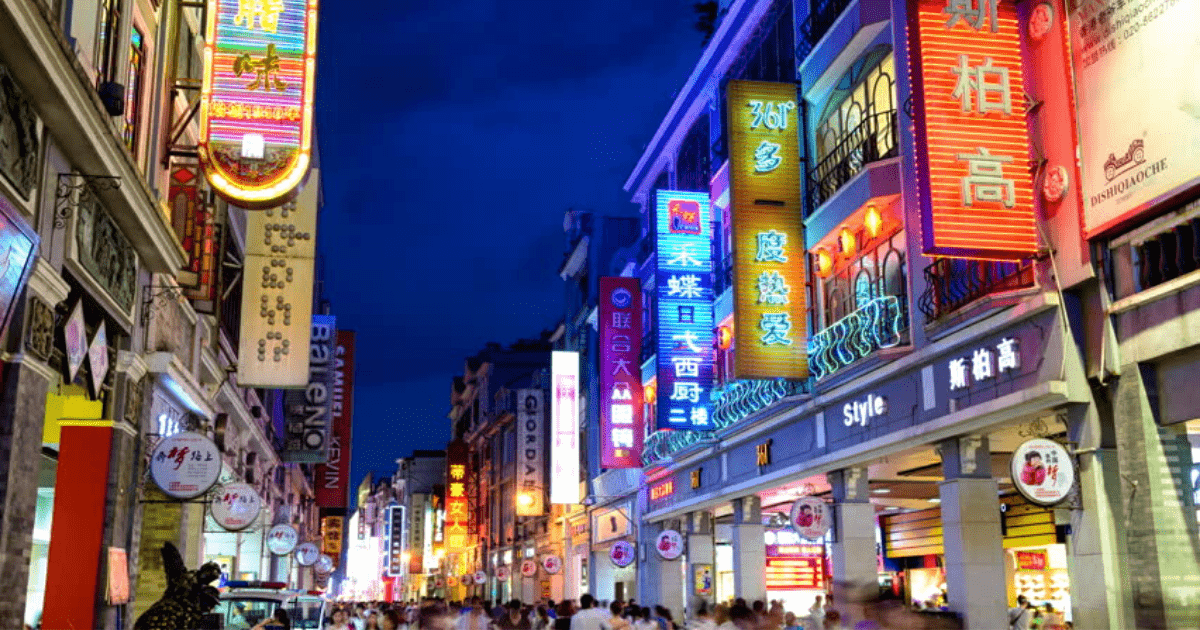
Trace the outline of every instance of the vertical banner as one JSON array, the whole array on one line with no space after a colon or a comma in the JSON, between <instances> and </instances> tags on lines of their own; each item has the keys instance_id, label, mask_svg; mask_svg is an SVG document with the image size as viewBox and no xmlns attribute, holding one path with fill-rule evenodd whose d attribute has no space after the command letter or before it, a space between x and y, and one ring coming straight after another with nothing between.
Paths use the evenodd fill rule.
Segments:
<instances>
[{"instance_id":1,"label":"vertical banner","mask_svg":"<svg viewBox=\"0 0 1200 630\"><path fill-rule=\"evenodd\" d=\"M552 353L551 370L552 387L551 418L551 453L552 469L550 495L550 503L572 505L579 503L580 461L578 430L579 422L578 397L579 393L579 353L572 351L556 351Z\"/></svg>"},{"instance_id":2,"label":"vertical banner","mask_svg":"<svg viewBox=\"0 0 1200 630\"><path fill-rule=\"evenodd\" d=\"M354 331L338 330L334 364L331 412L332 420L328 462L317 466L315 470L316 502L319 508L347 508L349 504L349 487L348 478L350 473L353 403L355 336Z\"/></svg>"},{"instance_id":3,"label":"vertical banner","mask_svg":"<svg viewBox=\"0 0 1200 630\"><path fill-rule=\"evenodd\" d=\"M387 552L387 562L384 574L390 577L403 575L408 567L405 566L403 555L406 549L405 544L407 532L407 521L405 507L400 505L394 505L387 508L387 530L388 535L386 540Z\"/></svg>"},{"instance_id":4,"label":"vertical banner","mask_svg":"<svg viewBox=\"0 0 1200 630\"><path fill-rule=\"evenodd\" d=\"M324 463L328 461L329 453L331 412L333 407L334 361L336 349L336 318L328 315L312 315L307 388L300 390L289 390L285 392L286 421L284 440L284 450L280 452L280 459L286 462L313 463Z\"/></svg>"},{"instance_id":5,"label":"vertical banner","mask_svg":"<svg viewBox=\"0 0 1200 630\"><path fill-rule=\"evenodd\" d=\"M1035 255L1038 249L1033 200L1021 41L1015 0L952 2L945 0L912 0L917 10L910 11L911 58L917 145L924 148L917 160L922 211L922 247L926 255L964 258L1021 260Z\"/></svg>"},{"instance_id":6,"label":"vertical banner","mask_svg":"<svg viewBox=\"0 0 1200 630\"><path fill-rule=\"evenodd\" d=\"M198 166L183 164L172 167L168 196L171 211L173 227L188 258L185 270L196 274L198 282L196 286L184 289L184 294L199 311L211 314L215 313L216 288L216 264L218 227L213 213L206 203L199 188L200 176Z\"/></svg>"},{"instance_id":7,"label":"vertical banner","mask_svg":"<svg viewBox=\"0 0 1200 630\"><path fill-rule=\"evenodd\" d=\"M711 205L707 193L657 190L657 265L658 327L657 380L658 429L711 430L711 391L714 363L713 349L714 325L713 318Z\"/></svg>"},{"instance_id":8,"label":"vertical banner","mask_svg":"<svg viewBox=\"0 0 1200 630\"><path fill-rule=\"evenodd\" d=\"M800 186L799 123L795 84L731 80L726 93L729 118L731 208L734 264L735 356L734 376L740 379L807 378L807 316L805 262L806 247L802 221Z\"/></svg>"},{"instance_id":9,"label":"vertical banner","mask_svg":"<svg viewBox=\"0 0 1200 630\"><path fill-rule=\"evenodd\" d=\"M340 516L326 516L321 519L322 552L332 558L335 568L342 553L343 540L344 518Z\"/></svg>"},{"instance_id":10,"label":"vertical banner","mask_svg":"<svg viewBox=\"0 0 1200 630\"><path fill-rule=\"evenodd\" d=\"M283 389L304 387L308 381L309 329L312 313L319 174L315 172L295 203L260 212L248 212L246 223L246 250L243 270L238 372L238 386Z\"/></svg>"},{"instance_id":11,"label":"vertical banner","mask_svg":"<svg viewBox=\"0 0 1200 630\"><path fill-rule=\"evenodd\" d=\"M446 495L444 519L445 523L444 536L445 549L447 553L463 552L472 549L474 545L469 534L470 518L470 509L468 479L469 453L467 445L461 440L456 440L448 445L446 453L447 470L446 475Z\"/></svg>"},{"instance_id":12,"label":"vertical banner","mask_svg":"<svg viewBox=\"0 0 1200 630\"><path fill-rule=\"evenodd\" d=\"M640 468L644 434L643 390L641 381L640 356L642 333L642 293L639 279L624 277L603 277L599 279L600 359L600 376L601 468Z\"/></svg>"},{"instance_id":13,"label":"vertical banner","mask_svg":"<svg viewBox=\"0 0 1200 630\"><path fill-rule=\"evenodd\" d=\"M544 514L544 485L545 415L544 395L542 389L520 389L516 391L517 399L518 444L517 463L517 493L516 516L536 516Z\"/></svg>"}]
</instances>

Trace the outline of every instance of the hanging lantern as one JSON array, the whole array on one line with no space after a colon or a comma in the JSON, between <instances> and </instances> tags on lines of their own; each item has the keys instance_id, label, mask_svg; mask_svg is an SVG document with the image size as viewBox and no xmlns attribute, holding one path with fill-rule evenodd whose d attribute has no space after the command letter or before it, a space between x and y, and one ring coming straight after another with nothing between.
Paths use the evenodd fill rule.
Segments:
<instances>
[{"instance_id":1,"label":"hanging lantern","mask_svg":"<svg viewBox=\"0 0 1200 630\"><path fill-rule=\"evenodd\" d=\"M814 254L815 260L815 270L818 277L825 278L829 277L832 273L833 267L833 258L830 252L824 248L818 248Z\"/></svg>"},{"instance_id":2,"label":"hanging lantern","mask_svg":"<svg viewBox=\"0 0 1200 630\"><path fill-rule=\"evenodd\" d=\"M841 255L848 258L855 255L857 251L857 244L855 235L849 228L842 228L839 235L839 242L841 249Z\"/></svg>"},{"instance_id":3,"label":"hanging lantern","mask_svg":"<svg viewBox=\"0 0 1200 630\"><path fill-rule=\"evenodd\" d=\"M864 219L864 224L869 238L875 238L879 235L883 221L880 213L877 207L873 203L867 207Z\"/></svg>"},{"instance_id":4,"label":"hanging lantern","mask_svg":"<svg viewBox=\"0 0 1200 630\"><path fill-rule=\"evenodd\" d=\"M722 350L728 350L731 346L733 335L732 326L722 325L717 328L717 334L718 348Z\"/></svg>"},{"instance_id":5,"label":"hanging lantern","mask_svg":"<svg viewBox=\"0 0 1200 630\"><path fill-rule=\"evenodd\" d=\"M644 399L647 404L655 405L656 399L656 383L651 383L644 386Z\"/></svg>"}]
</instances>

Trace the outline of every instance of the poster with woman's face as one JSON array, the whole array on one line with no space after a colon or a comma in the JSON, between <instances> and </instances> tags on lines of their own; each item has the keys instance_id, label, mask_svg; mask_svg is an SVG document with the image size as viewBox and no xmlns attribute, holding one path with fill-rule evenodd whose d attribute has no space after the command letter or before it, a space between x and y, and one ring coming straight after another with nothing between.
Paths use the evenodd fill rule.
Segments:
<instances>
[{"instance_id":1,"label":"poster with woman's face","mask_svg":"<svg viewBox=\"0 0 1200 630\"><path fill-rule=\"evenodd\" d=\"M1075 481L1075 469L1073 460L1063 445L1049 439L1037 438L1022 443L1014 453L1010 465L1012 482L1019 492L1030 502L1044 506L1056 505L1067 498Z\"/></svg>"}]
</instances>

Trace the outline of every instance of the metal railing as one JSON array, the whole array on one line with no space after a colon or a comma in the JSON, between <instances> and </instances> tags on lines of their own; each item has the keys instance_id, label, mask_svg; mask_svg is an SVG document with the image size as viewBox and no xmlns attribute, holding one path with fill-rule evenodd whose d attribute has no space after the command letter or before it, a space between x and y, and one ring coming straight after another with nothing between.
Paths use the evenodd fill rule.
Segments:
<instances>
[{"instance_id":1,"label":"metal railing","mask_svg":"<svg viewBox=\"0 0 1200 630\"><path fill-rule=\"evenodd\" d=\"M992 293L1034 286L1034 269L1031 263L999 262L944 258L939 258L923 270L926 286L917 304L928 321L934 321L959 309L976 300Z\"/></svg>"},{"instance_id":2,"label":"metal railing","mask_svg":"<svg viewBox=\"0 0 1200 630\"><path fill-rule=\"evenodd\" d=\"M807 174L810 193L808 197L808 214L813 212L870 163L895 156L898 152L897 111L891 110L869 116L840 140Z\"/></svg>"},{"instance_id":3,"label":"metal railing","mask_svg":"<svg viewBox=\"0 0 1200 630\"><path fill-rule=\"evenodd\" d=\"M823 0L816 5L800 27L799 36L796 45L797 61L803 61L824 35L833 25L841 14L850 4L851 0Z\"/></svg>"},{"instance_id":4,"label":"metal railing","mask_svg":"<svg viewBox=\"0 0 1200 630\"><path fill-rule=\"evenodd\" d=\"M811 372L816 379L823 379L870 356L880 349L897 346L907 340L908 318L905 296L888 296L877 297L867 301L856 310L829 325L823 330L811 336L808 343L809 364Z\"/></svg>"}]
</instances>

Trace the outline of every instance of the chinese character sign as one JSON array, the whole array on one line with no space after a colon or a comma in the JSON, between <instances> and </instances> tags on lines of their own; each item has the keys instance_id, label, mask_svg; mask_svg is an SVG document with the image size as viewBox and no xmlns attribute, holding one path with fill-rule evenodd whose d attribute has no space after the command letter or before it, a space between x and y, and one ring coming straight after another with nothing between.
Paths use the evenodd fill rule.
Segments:
<instances>
[{"instance_id":1,"label":"chinese character sign","mask_svg":"<svg viewBox=\"0 0 1200 630\"><path fill-rule=\"evenodd\" d=\"M1014 0L917 0L910 30L914 38L912 67L918 144L926 150L917 159L920 174L923 250L930 255L967 258L1019 260L1034 255L1038 248L1031 175L1020 35L1016 8Z\"/></svg>"},{"instance_id":2,"label":"chinese character sign","mask_svg":"<svg viewBox=\"0 0 1200 630\"><path fill-rule=\"evenodd\" d=\"M241 531L253 524L259 515L262 508L262 500L252 485L243 483L230 483L219 487L209 507L210 514L216 523L228 531Z\"/></svg>"},{"instance_id":3,"label":"chinese character sign","mask_svg":"<svg viewBox=\"0 0 1200 630\"><path fill-rule=\"evenodd\" d=\"M316 46L317 0L211 0L209 4L201 104L199 152L209 182L218 193L239 207L256 208L272 207L288 199L303 181L311 164L312 120Z\"/></svg>"},{"instance_id":4,"label":"chinese character sign","mask_svg":"<svg viewBox=\"0 0 1200 630\"><path fill-rule=\"evenodd\" d=\"M579 353L571 351L554 351L551 357L551 462L550 499L553 504L576 504L579 500L580 468L579 457L579 411L578 407L579 385Z\"/></svg>"},{"instance_id":5,"label":"chinese character sign","mask_svg":"<svg viewBox=\"0 0 1200 630\"><path fill-rule=\"evenodd\" d=\"M517 495L516 516L537 516L544 513L544 486L543 477L545 441L545 407L542 389L520 389L516 391L517 399L518 444L517 461Z\"/></svg>"},{"instance_id":6,"label":"chinese character sign","mask_svg":"<svg viewBox=\"0 0 1200 630\"><path fill-rule=\"evenodd\" d=\"M713 373L713 309L710 202L706 193L659 190L657 194L657 284L658 310L657 395L658 429L712 430L710 392Z\"/></svg>"},{"instance_id":7,"label":"chinese character sign","mask_svg":"<svg viewBox=\"0 0 1200 630\"><path fill-rule=\"evenodd\" d=\"M600 282L599 312L600 324L600 374L601 464L602 468L640 468L644 433L643 393L641 380L642 294L639 279L624 277L601 277Z\"/></svg>"},{"instance_id":8,"label":"chinese character sign","mask_svg":"<svg viewBox=\"0 0 1200 630\"><path fill-rule=\"evenodd\" d=\"M473 547L473 542L469 536L470 522L470 507L467 470L469 463L468 449L465 443L460 440L448 444L447 452L446 491L444 524L445 548L448 553L465 551Z\"/></svg>"}]
</instances>

